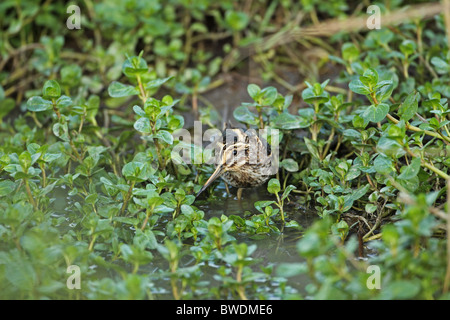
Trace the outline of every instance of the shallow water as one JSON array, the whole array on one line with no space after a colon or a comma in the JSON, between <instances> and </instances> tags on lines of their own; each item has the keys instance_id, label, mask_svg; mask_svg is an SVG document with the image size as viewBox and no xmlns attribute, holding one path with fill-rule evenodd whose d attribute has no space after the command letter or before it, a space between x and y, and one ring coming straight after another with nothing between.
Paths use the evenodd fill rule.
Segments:
<instances>
[{"instance_id":1,"label":"shallow water","mask_svg":"<svg viewBox=\"0 0 450 320\"><path fill-rule=\"evenodd\" d=\"M303 229L284 227L281 223L277 226L282 233L253 234L243 233L230 233L239 243L244 242L250 245L256 244L257 248L251 257L259 262L251 267L256 272L261 272L260 267L273 266L273 280L269 283L261 280L261 293L270 299L280 299L279 295L275 293L278 289L280 278L276 277L276 267L282 263L297 263L306 261L297 253L296 243L306 229L318 218L317 214L301 209L289 208L286 220L295 220ZM230 188L232 194L228 196L222 183L214 190L214 200L206 200L208 195L204 195L193 204L205 212L204 220L209 220L212 216L231 215L237 215L242 217L259 213L254 206L255 201L268 200L274 200L272 195L268 193L265 187L244 190L241 200L237 200L236 189ZM286 293L298 293L304 296L305 292L304 288L311 280L305 275L289 277ZM208 266L202 265L202 280L208 281L212 284L216 283L214 277L217 273L218 266L211 262ZM157 298L171 298L169 278L164 281L158 281L154 283L162 290ZM167 270L168 266L167 261L155 259L148 267L148 271L156 272L160 270ZM181 259L180 268L195 266L194 258L189 259Z\"/></svg>"},{"instance_id":2,"label":"shallow water","mask_svg":"<svg viewBox=\"0 0 450 320\"><path fill-rule=\"evenodd\" d=\"M229 232L239 243L244 242L248 245L256 244L257 248L251 257L258 262L250 267L256 272L261 272L260 267L268 267L273 266L272 280L268 282L261 279L261 294L270 299L279 299L280 295L276 293L279 288L279 281L286 281L276 276L276 267L283 263L297 263L306 261L297 253L296 244L306 229L318 218L317 214L286 202L285 207L287 221L294 220L303 228L299 229L285 226L278 222L277 226L282 233L275 233L251 234L243 232ZM241 201L237 199L236 194L237 189L230 187L231 195L226 194L224 183L220 183L213 191L207 190L215 195L209 198L206 192L199 199L195 201L194 205L205 212L204 220L208 221L212 217L236 215L247 219L255 214L260 214L254 207L255 201L270 200L275 200L273 195L268 193L265 186L244 190ZM158 254L154 254L154 258L150 264L139 266L139 274L149 274L154 286L151 291L155 299L173 299L169 277L165 273L169 268L168 262ZM64 209L67 205L67 191L59 188L54 190L56 199L53 204L56 212L53 217L60 220L59 228L68 229L77 228L71 221L67 213ZM211 261L201 264L202 275L200 281L206 281L213 285L220 285L220 281L215 279L218 269L224 262ZM304 288L310 281L306 275L289 277L286 293L299 293L304 296L305 292ZM189 254L181 258L179 268L187 268L196 266L196 260ZM105 270L101 267L96 270L96 274L99 278L113 276L112 270ZM124 268L132 272L132 266L119 263ZM183 250L189 251L189 241L183 246ZM256 297L248 296L252 299Z\"/></svg>"}]
</instances>

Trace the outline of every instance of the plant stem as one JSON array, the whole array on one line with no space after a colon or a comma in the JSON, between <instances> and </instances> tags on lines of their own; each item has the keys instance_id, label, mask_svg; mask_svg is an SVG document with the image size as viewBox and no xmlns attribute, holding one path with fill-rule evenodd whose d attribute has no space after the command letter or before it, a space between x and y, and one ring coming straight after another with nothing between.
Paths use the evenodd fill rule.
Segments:
<instances>
[{"instance_id":1,"label":"plant stem","mask_svg":"<svg viewBox=\"0 0 450 320\"><path fill-rule=\"evenodd\" d=\"M373 189L377 189L376 188L373 183L371 179L369 174L367 173L366 172L366 177L370 185Z\"/></svg>"},{"instance_id":2,"label":"plant stem","mask_svg":"<svg viewBox=\"0 0 450 320\"><path fill-rule=\"evenodd\" d=\"M245 290L243 285L241 284L242 280L242 274L243 266L241 265L240 264L237 271L236 280L239 284L237 290L237 291L239 295L242 300L248 300L248 299L245 294Z\"/></svg>"},{"instance_id":3,"label":"plant stem","mask_svg":"<svg viewBox=\"0 0 450 320\"><path fill-rule=\"evenodd\" d=\"M88 250L91 251L93 250L93 247L97 237L97 235L93 235L93 236L89 245Z\"/></svg>"},{"instance_id":4,"label":"plant stem","mask_svg":"<svg viewBox=\"0 0 450 320\"><path fill-rule=\"evenodd\" d=\"M413 157L419 157L421 160L421 165L429 169L441 177L447 180L450 179L450 176L444 172L437 168L432 164L427 162L422 158L421 157L416 155L410 150L408 146L406 146L406 151Z\"/></svg>"},{"instance_id":5,"label":"plant stem","mask_svg":"<svg viewBox=\"0 0 450 320\"><path fill-rule=\"evenodd\" d=\"M28 180L29 179L25 179L24 178L25 186L29 199L35 210L38 210L36 203L32 195Z\"/></svg>"},{"instance_id":6,"label":"plant stem","mask_svg":"<svg viewBox=\"0 0 450 320\"><path fill-rule=\"evenodd\" d=\"M76 148L75 144L74 144L71 136L69 132L69 143L71 147L75 154L76 158L79 163L83 163L81 162L83 161L77 149Z\"/></svg>"},{"instance_id":7,"label":"plant stem","mask_svg":"<svg viewBox=\"0 0 450 320\"><path fill-rule=\"evenodd\" d=\"M82 163L83 160L80 155L73 141L70 131L69 125L67 125L69 141L69 144L74 152L76 157L76 160L80 163ZM62 118L61 114L56 104L56 100L52 98L53 110L57 116L59 122L61 122Z\"/></svg>"},{"instance_id":8,"label":"plant stem","mask_svg":"<svg viewBox=\"0 0 450 320\"><path fill-rule=\"evenodd\" d=\"M152 210L147 209L146 217L141 227L142 232L143 231L153 211L153 207Z\"/></svg>"},{"instance_id":9,"label":"plant stem","mask_svg":"<svg viewBox=\"0 0 450 320\"><path fill-rule=\"evenodd\" d=\"M408 79L409 78L408 69L409 66L407 62L404 62L403 65L403 72L405 79Z\"/></svg>"},{"instance_id":10,"label":"plant stem","mask_svg":"<svg viewBox=\"0 0 450 320\"><path fill-rule=\"evenodd\" d=\"M161 169L162 171L165 167L165 165L161 156L161 147L157 139L153 139L154 141L155 147L156 149L159 166ZM154 135L156 134L156 129L155 127L156 123L150 120L150 124L153 136Z\"/></svg>"},{"instance_id":11,"label":"plant stem","mask_svg":"<svg viewBox=\"0 0 450 320\"><path fill-rule=\"evenodd\" d=\"M264 129L264 124L262 114L262 109L261 111L258 107L257 111L258 111L260 126L259 124L260 128L260 129Z\"/></svg>"},{"instance_id":12,"label":"plant stem","mask_svg":"<svg viewBox=\"0 0 450 320\"><path fill-rule=\"evenodd\" d=\"M408 123L405 124L406 129L417 132L422 132L430 136L432 136L448 142L450 142L450 137L444 136L435 132L430 131L426 130L423 130L417 127L413 126ZM387 118L396 124L400 122L400 121L396 119L392 116L389 114L387 114Z\"/></svg>"},{"instance_id":13,"label":"plant stem","mask_svg":"<svg viewBox=\"0 0 450 320\"><path fill-rule=\"evenodd\" d=\"M132 191L134 187L135 183L135 181L132 181L132 182L129 189L121 209L120 214L121 215L123 214L127 206L129 200L132 194Z\"/></svg>"},{"instance_id":14,"label":"plant stem","mask_svg":"<svg viewBox=\"0 0 450 320\"><path fill-rule=\"evenodd\" d=\"M450 178L450 176L445 173L439 169L430 164L423 160L422 161L422 165L429 169L440 176L441 177L447 180L449 180Z\"/></svg>"},{"instance_id":15,"label":"plant stem","mask_svg":"<svg viewBox=\"0 0 450 320\"><path fill-rule=\"evenodd\" d=\"M173 296L175 300L180 300L180 295L179 297L178 289L176 284L176 280L172 275L171 280L171 284Z\"/></svg>"},{"instance_id":16,"label":"plant stem","mask_svg":"<svg viewBox=\"0 0 450 320\"><path fill-rule=\"evenodd\" d=\"M143 103L145 104L146 101L148 97L146 92L143 86L142 81L140 75L137 75L136 78L138 83L139 91L140 89L140 94L139 96Z\"/></svg>"},{"instance_id":17,"label":"plant stem","mask_svg":"<svg viewBox=\"0 0 450 320\"><path fill-rule=\"evenodd\" d=\"M373 93L372 91L371 96L375 105L378 105L379 103L376 98L376 95L374 91Z\"/></svg>"},{"instance_id":18,"label":"plant stem","mask_svg":"<svg viewBox=\"0 0 450 320\"><path fill-rule=\"evenodd\" d=\"M140 93L139 97L141 100L144 106L145 106L146 101L148 98L147 92L145 91L140 75L137 75L136 78L137 80ZM159 164L161 168L161 170L164 169L164 165L163 160L161 157L161 147L159 143L155 138L154 141L157 153L158 159ZM154 123L151 123L152 133L156 135L155 125Z\"/></svg>"},{"instance_id":19,"label":"plant stem","mask_svg":"<svg viewBox=\"0 0 450 320\"><path fill-rule=\"evenodd\" d=\"M334 137L335 132L335 128L333 127L332 127L330 135L326 143L325 149L323 151L321 156L321 160L325 159L326 156L328 152Z\"/></svg>"},{"instance_id":20,"label":"plant stem","mask_svg":"<svg viewBox=\"0 0 450 320\"><path fill-rule=\"evenodd\" d=\"M198 119L198 105L197 92L195 89L192 95L192 105L195 118Z\"/></svg>"},{"instance_id":21,"label":"plant stem","mask_svg":"<svg viewBox=\"0 0 450 320\"><path fill-rule=\"evenodd\" d=\"M45 188L46 186L46 175L45 168L43 163L39 163L40 168L41 168L43 180L42 183L42 187Z\"/></svg>"},{"instance_id":22,"label":"plant stem","mask_svg":"<svg viewBox=\"0 0 450 320\"><path fill-rule=\"evenodd\" d=\"M280 207L281 218L282 216L282 221L285 222L285 220L283 208L283 203L280 198L278 194L279 193L275 193L277 199L278 205L279 209Z\"/></svg>"}]
</instances>

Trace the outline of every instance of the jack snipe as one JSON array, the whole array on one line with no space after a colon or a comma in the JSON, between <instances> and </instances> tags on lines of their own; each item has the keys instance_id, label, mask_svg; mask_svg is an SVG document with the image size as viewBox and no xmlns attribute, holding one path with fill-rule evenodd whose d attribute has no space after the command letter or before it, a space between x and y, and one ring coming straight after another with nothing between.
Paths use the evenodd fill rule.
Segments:
<instances>
[{"instance_id":1,"label":"jack snipe","mask_svg":"<svg viewBox=\"0 0 450 320\"><path fill-rule=\"evenodd\" d=\"M223 133L222 140L217 141L217 145L215 151L215 161L216 169L198 193L196 197L202 192L215 180L220 176L226 183L228 192L228 185L238 188L237 196L240 200L243 188L251 188L264 184L273 173L271 172L273 156L270 146L251 129L245 132L241 129L226 129Z\"/></svg>"}]
</instances>

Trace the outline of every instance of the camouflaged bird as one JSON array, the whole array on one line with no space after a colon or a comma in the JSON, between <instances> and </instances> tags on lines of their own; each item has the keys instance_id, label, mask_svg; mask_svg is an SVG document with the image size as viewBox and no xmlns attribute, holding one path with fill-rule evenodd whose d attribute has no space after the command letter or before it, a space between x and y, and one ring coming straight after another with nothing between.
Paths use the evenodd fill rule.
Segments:
<instances>
[{"instance_id":1,"label":"camouflaged bird","mask_svg":"<svg viewBox=\"0 0 450 320\"><path fill-rule=\"evenodd\" d=\"M215 180L220 177L229 185L238 188L237 196L240 200L243 188L251 188L259 186L266 182L272 174L272 167L273 155L270 147L265 140L259 137L253 129L247 130L245 133L243 129L237 128L223 130L222 139L218 139L215 151L215 161L216 169L197 194L196 198Z\"/></svg>"}]
</instances>

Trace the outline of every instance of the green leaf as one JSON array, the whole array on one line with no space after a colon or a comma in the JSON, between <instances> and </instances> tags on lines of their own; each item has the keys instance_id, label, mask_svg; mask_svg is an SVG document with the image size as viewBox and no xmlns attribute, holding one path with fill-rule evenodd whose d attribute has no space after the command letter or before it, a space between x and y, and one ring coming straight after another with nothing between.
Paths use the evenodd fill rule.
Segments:
<instances>
[{"instance_id":1,"label":"green leaf","mask_svg":"<svg viewBox=\"0 0 450 320\"><path fill-rule=\"evenodd\" d=\"M370 93L370 89L366 86L359 80L354 80L349 83L349 87L353 92L364 95L369 95Z\"/></svg>"},{"instance_id":2,"label":"green leaf","mask_svg":"<svg viewBox=\"0 0 450 320\"><path fill-rule=\"evenodd\" d=\"M407 190L407 191L412 192L416 191L419 186L419 180L418 176L415 176L411 178L406 180L400 179L397 180L399 184Z\"/></svg>"},{"instance_id":3,"label":"green leaf","mask_svg":"<svg viewBox=\"0 0 450 320\"><path fill-rule=\"evenodd\" d=\"M139 90L134 87L130 85L126 85L116 81L114 81L109 85L108 90L108 92L110 96L116 98L120 97L124 97L133 95L137 95L139 94Z\"/></svg>"},{"instance_id":4,"label":"green leaf","mask_svg":"<svg viewBox=\"0 0 450 320\"><path fill-rule=\"evenodd\" d=\"M376 97L378 101L378 102L382 102L386 100L391 96L394 89L394 82L391 80L383 80L385 81L381 81L375 86L376 92Z\"/></svg>"},{"instance_id":5,"label":"green leaf","mask_svg":"<svg viewBox=\"0 0 450 320\"><path fill-rule=\"evenodd\" d=\"M45 82L43 89L43 97L46 98L59 98L61 95L61 89L59 83L55 80L49 80Z\"/></svg>"},{"instance_id":6,"label":"green leaf","mask_svg":"<svg viewBox=\"0 0 450 320\"><path fill-rule=\"evenodd\" d=\"M2 121L3 117L5 117L10 111L14 109L15 105L15 100L11 98L6 98L8 99L0 99L0 122Z\"/></svg>"},{"instance_id":7,"label":"green leaf","mask_svg":"<svg viewBox=\"0 0 450 320\"><path fill-rule=\"evenodd\" d=\"M318 151L317 147L314 143L314 141L310 139L305 137L304 140L305 144L307 148L310 153L315 159L320 160L319 152Z\"/></svg>"},{"instance_id":8,"label":"green leaf","mask_svg":"<svg viewBox=\"0 0 450 320\"><path fill-rule=\"evenodd\" d=\"M360 51L353 43L349 42L343 44L341 49L342 53L342 58L347 61L352 62L356 60L359 57Z\"/></svg>"},{"instance_id":9,"label":"green leaf","mask_svg":"<svg viewBox=\"0 0 450 320\"><path fill-rule=\"evenodd\" d=\"M279 192L281 190L280 183L275 177L268 182L268 185L267 189L269 192L270 193L275 194Z\"/></svg>"},{"instance_id":10,"label":"green leaf","mask_svg":"<svg viewBox=\"0 0 450 320\"><path fill-rule=\"evenodd\" d=\"M387 286L383 288L382 292L380 294L380 298L384 299L393 300L400 300L411 299L415 297L416 295L420 293L421 289L420 281L418 279L417 281L413 279L414 280L397 280L390 282Z\"/></svg>"},{"instance_id":11,"label":"green leaf","mask_svg":"<svg viewBox=\"0 0 450 320\"><path fill-rule=\"evenodd\" d=\"M98 199L98 194L96 193L94 193L89 195L85 198L85 202L88 204L94 204L96 203Z\"/></svg>"},{"instance_id":12,"label":"green leaf","mask_svg":"<svg viewBox=\"0 0 450 320\"><path fill-rule=\"evenodd\" d=\"M353 167L352 166L346 174L345 177L345 181L350 181L358 177L361 173L361 171L357 168Z\"/></svg>"},{"instance_id":13,"label":"green leaf","mask_svg":"<svg viewBox=\"0 0 450 320\"><path fill-rule=\"evenodd\" d=\"M350 140L360 140L361 138L361 133L354 129L347 129L343 131L344 138L345 137ZM357 127L359 126L354 126ZM362 118L361 119L362 121Z\"/></svg>"},{"instance_id":14,"label":"green leaf","mask_svg":"<svg viewBox=\"0 0 450 320\"><path fill-rule=\"evenodd\" d=\"M297 172L299 169L298 163L293 159L287 158L289 159L283 159L285 160L281 161L280 166L290 172Z\"/></svg>"},{"instance_id":15,"label":"green leaf","mask_svg":"<svg viewBox=\"0 0 450 320\"><path fill-rule=\"evenodd\" d=\"M369 121L365 120L365 119L358 115L357 116L356 114L352 120L352 125L356 128L363 129L368 125Z\"/></svg>"},{"instance_id":16,"label":"green leaf","mask_svg":"<svg viewBox=\"0 0 450 320\"><path fill-rule=\"evenodd\" d=\"M347 223L343 220L339 220L341 221L335 223L331 226L331 230L333 234L338 235L343 241L347 237L349 229L349 227Z\"/></svg>"},{"instance_id":17,"label":"green leaf","mask_svg":"<svg viewBox=\"0 0 450 320\"><path fill-rule=\"evenodd\" d=\"M42 158L43 161L46 162L52 162L60 158L63 155L60 153L46 153Z\"/></svg>"},{"instance_id":18,"label":"green leaf","mask_svg":"<svg viewBox=\"0 0 450 320\"><path fill-rule=\"evenodd\" d=\"M365 195L368 191L371 185L367 184L358 189L352 193L344 197L344 205L342 209L342 212L346 212L346 211L350 210L353 205L354 201L358 200L359 199Z\"/></svg>"},{"instance_id":19,"label":"green leaf","mask_svg":"<svg viewBox=\"0 0 450 320\"><path fill-rule=\"evenodd\" d=\"M134 128L138 131L144 133L151 133L152 131L150 121L148 118L144 117L140 118L134 123Z\"/></svg>"},{"instance_id":20,"label":"green leaf","mask_svg":"<svg viewBox=\"0 0 450 320\"><path fill-rule=\"evenodd\" d=\"M315 83L314 85L310 85L310 84L306 82L308 84L308 88L304 89L302 92L302 98L305 102L310 103L315 103L320 104L329 101L329 96L327 92L325 92L323 88L324 88L323 84ZM325 86L328 81L327 79L324 84L325 84Z\"/></svg>"},{"instance_id":21,"label":"green leaf","mask_svg":"<svg viewBox=\"0 0 450 320\"><path fill-rule=\"evenodd\" d=\"M309 127L310 126L310 122L306 121L308 120L299 116L293 115L289 113L285 112L283 112L275 117L272 121L273 121L273 126L278 129L286 130L290 130Z\"/></svg>"},{"instance_id":22,"label":"green leaf","mask_svg":"<svg viewBox=\"0 0 450 320\"><path fill-rule=\"evenodd\" d=\"M298 110L298 114L302 119L302 121L308 123L308 122L312 122L315 114L315 110L312 108L301 108Z\"/></svg>"},{"instance_id":23,"label":"green leaf","mask_svg":"<svg viewBox=\"0 0 450 320\"><path fill-rule=\"evenodd\" d=\"M63 124L59 123L55 123L52 128L54 135L67 142L71 140L70 139L68 131L68 127L67 122Z\"/></svg>"},{"instance_id":24,"label":"green leaf","mask_svg":"<svg viewBox=\"0 0 450 320\"><path fill-rule=\"evenodd\" d=\"M377 147L377 151L391 157L399 158L399 157L403 156L406 152L401 144L397 141L388 137L384 136L383 136L378 140Z\"/></svg>"},{"instance_id":25,"label":"green leaf","mask_svg":"<svg viewBox=\"0 0 450 320\"><path fill-rule=\"evenodd\" d=\"M264 208L276 202L274 201L256 201L254 204L255 207L259 212L264 213Z\"/></svg>"},{"instance_id":26,"label":"green leaf","mask_svg":"<svg viewBox=\"0 0 450 320\"><path fill-rule=\"evenodd\" d=\"M170 145L173 144L174 139L173 138L172 134L165 130L159 130L153 137L163 141L164 142Z\"/></svg>"},{"instance_id":27,"label":"green leaf","mask_svg":"<svg viewBox=\"0 0 450 320\"><path fill-rule=\"evenodd\" d=\"M122 169L122 173L126 178L138 176L142 168L143 164L139 162L133 162L126 163Z\"/></svg>"},{"instance_id":28,"label":"green leaf","mask_svg":"<svg viewBox=\"0 0 450 320\"><path fill-rule=\"evenodd\" d=\"M282 100L283 100L283 105L281 109L282 110L286 110L291 104L293 100L293 95L289 95L285 96Z\"/></svg>"},{"instance_id":29,"label":"green leaf","mask_svg":"<svg viewBox=\"0 0 450 320\"><path fill-rule=\"evenodd\" d=\"M61 80L62 84L70 87L74 87L78 85L79 84L81 79L82 73L81 67L76 64L72 64L63 67L60 72L61 76Z\"/></svg>"},{"instance_id":30,"label":"green leaf","mask_svg":"<svg viewBox=\"0 0 450 320\"><path fill-rule=\"evenodd\" d=\"M259 123L258 122L258 116L250 111L247 106L242 106L238 107L234 110L233 115L235 118L237 120L244 123L255 124Z\"/></svg>"},{"instance_id":31,"label":"green leaf","mask_svg":"<svg viewBox=\"0 0 450 320\"><path fill-rule=\"evenodd\" d=\"M379 154L375 160L374 161L374 168L378 173L383 174L389 174L394 170L392 166L393 166L393 162L391 158L383 154Z\"/></svg>"},{"instance_id":32,"label":"green leaf","mask_svg":"<svg viewBox=\"0 0 450 320\"><path fill-rule=\"evenodd\" d=\"M225 20L227 24L232 30L239 31L245 29L245 28L249 22L249 18L247 14L245 12L235 11L228 10L225 15Z\"/></svg>"},{"instance_id":33,"label":"green leaf","mask_svg":"<svg viewBox=\"0 0 450 320\"><path fill-rule=\"evenodd\" d=\"M296 276L302 274L304 274L308 272L308 267L306 263L298 262L295 262L291 263L280 263L276 269L276 274L281 277L289 277Z\"/></svg>"},{"instance_id":34,"label":"green leaf","mask_svg":"<svg viewBox=\"0 0 450 320\"><path fill-rule=\"evenodd\" d=\"M416 45L414 41L410 40L403 40L399 47L400 51L406 56L409 56L415 53Z\"/></svg>"},{"instance_id":35,"label":"green leaf","mask_svg":"<svg viewBox=\"0 0 450 320\"><path fill-rule=\"evenodd\" d=\"M134 245L142 249L148 249L152 250L156 248L158 244L157 240L153 231L149 229L147 229L144 231L142 231L138 229L133 239L133 245Z\"/></svg>"},{"instance_id":36,"label":"green leaf","mask_svg":"<svg viewBox=\"0 0 450 320\"><path fill-rule=\"evenodd\" d=\"M367 184L358 189L352 193L350 194L350 198L355 201L359 199L365 195L368 191L371 185Z\"/></svg>"},{"instance_id":37,"label":"green leaf","mask_svg":"<svg viewBox=\"0 0 450 320\"><path fill-rule=\"evenodd\" d=\"M438 57L434 57L429 61L435 66L436 70L439 74L448 74L450 71L450 64L449 64L445 61L442 59Z\"/></svg>"},{"instance_id":38,"label":"green leaf","mask_svg":"<svg viewBox=\"0 0 450 320\"><path fill-rule=\"evenodd\" d=\"M56 104L58 108L62 108L66 107L71 106L73 102L71 98L67 96L63 95L61 97L56 100Z\"/></svg>"},{"instance_id":39,"label":"green leaf","mask_svg":"<svg viewBox=\"0 0 450 320\"><path fill-rule=\"evenodd\" d=\"M293 190L298 189L294 186L292 185L288 185L290 186L287 186L283 192L281 199L282 200L283 200L288 197L288 196L291 192Z\"/></svg>"},{"instance_id":40,"label":"green leaf","mask_svg":"<svg viewBox=\"0 0 450 320\"><path fill-rule=\"evenodd\" d=\"M13 181L7 180L3 180L1 181L0 182L0 196L5 196L13 192L15 188L15 184Z\"/></svg>"},{"instance_id":41,"label":"green leaf","mask_svg":"<svg viewBox=\"0 0 450 320\"><path fill-rule=\"evenodd\" d=\"M144 163L136 161L133 161L128 163L123 166L122 171L123 176L128 180L139 182L145 181L146 180L150 178L151 176L155 171L155 170L151 165L150 163Z\"/></svg>"},{"instance_id":42,"label":"green leaf","mask_svg":"<svg viewBox=\"0 0 450 320\"><path fill-rule=\"evenodd\" d=\"M123 259L127 262L137 264L137 265L142 264L146 264L152 261L153 257L153 256L150 251L148 251L135 245L130 246L126 244L122 244L120 247L120 250L122 254Z\"/></svg>"},{"instance_id":43,"label":"green leaf","mask_svg":"<svg viewBox=\"0 0 450 320\"><path fill-rule=\"evenodd\" d=\"M158 79L152 80L146 83L145 86L146 89L151 89L159 87L165 83L169 80L173 78L173 76L172 76L161 79Z\"/></svg>"},{"instance_id":44,"label":"green leaf","mask_svg":"<svg viewBox=\"0 0 450 320\"><path fill-rule=\"evenodd\" d=\"M142 117L146 117L147 115L143 109L142 111L142 108L140 106L136 105L132 107L134 108L133 109L136 114Z\"/></svg>"},{"instance_id":45,"label":"green leaf","mask_svg":"<svg viewBox=\"0 0 450 320\"><path fill-rule=\"evenodd\" d=\"M365 211L368 213L372 213L376 211L377 210L377 206L371 203L367 203L365 206Z\"/></svg>"},{"instance_id":46,"label":"green leaf","mask_svg":"<svg viewBox=\"0 0 450 320\"><path fill-rule=\"evenodd\" d=\"M45 99L39 96L32 96L27 102L27 106L28 110L35 112L39 112L44 111L51 109L53 105L51 101Z\"/></svg>"},{"instance_id":47,"label":"green leaf","mask_svg":"<svg viewBox=\"0 0 450 320\"><path fill-rule=\"evenodd\" d=\"M122 66L122 71L127 77L131 77L132 78L138 76L136 75L141 75L148 72L148 66L145 60L140 56L134 56L125 60L125 61Z\"/></svg>"},{"instance_id":48,"label":"green leaf","mask_svg":"<svg viewBox=\"0 0 450 320\"><path fill-rule=\"evenodd\" d=\"M29 260L26 256L20 255L19 251L13 251L10 255L9 261L4 265L4 279L8 281L11 285L22 290L25 292L32 290L35 288L38 276L37 277L36 272Z\"/></svg>"},{"instance_id":49,"label":"green leaf","mask_svg":"<svg viewBox=\"0 0 450 320\"><path fill-rule=\"evenodd\" d=\"M376 123L383 121L386 116L389 112L389 105L382 103L381 102L378 106L374 105L372 105L368 106L361 116L364 120Z\"/></svg>"},{"instance_id":50,"label":"green leaf","mask_svg":"<svg viewBox=\"0 0 450 320\"><path fill-rule=\"evenodd\" d=\"M31 166L32 164L32 160L30 152L26 151L25 151L21 153L19 157L19 162L24 172L26 173Z\"/></svg>"},{"instance_id":51,"label":"green leaf","mask_svg":"<svg viewBox=\"0 0 450 320\"><path fill-rule=\"evenodd\" d=\"M398 113L400 115L400 119L405 120L403 121L408 121L414 117L417 112L418 108L418 101L420 97L419 93L411 92L406 98L399 108Z\"/></svg>"},{"instance_id":52,"label":"green leaf","mask_svg":"<svg viewBox=\"0 0 450 320\"><path fill-rule=\"evenodd\" d=\"M247 88L247 91L249 95L252 99L256 100L256 98L259 94L261 90L259 86L255 84L249 84Z\"/></svg>"},{"instance_id":53,"label":"green leaf","mask_svg":"<svg viewBox=\"0 0 450 320\"><path fill-rule=\"evenodd\" d=\"M416 177L420 170L421 164L421 159L419 158L414 158L408 166L404 166L400 169L401 173L398 177L398 179L408 180L413 178Z\"/></svg>"},{"instance_id":54,"label":"green leaf","mask_svg":"<svg viewBox=\"0 0 450 320\"><path fill-rule=\"evenodd\" d=\"M360 80L363 85L367 87L372 88L376 86L378 82L378 75L377 71L373 68L369 68L364 72L363 76L360 76Z\"/></svg>"},{"instance_id":55,"label":"green leaf","mask_svg":"<svg viewBox=\"0 0 450 320\"><path fill-rule=\"evenodd\" d=\"M151 197L147 199L148 205L153 208L163 204L164 203L164 199L159 196L155 197ZM185 206L187 205L182 205L182 207Z\"/></svg>"},{"instance_id":56,"label":"green leaf","mask_svg":"<svg viewBox=\"0 0 450 320\"><path fill-rule=\"evenodd\" d=\"M270 86L263 89L258 96L259 96L258 103L262 106L271 106L277 98L278 94L277 89L274 87Z\"/></svg>"},{"instance_id":57,"label":"green leaf","mask_svg":"<svg viewBox=\"0 0 450 320\"><path fill-rule=\"evenodd\" d=\"M316 232L306 232L306 234L298 241L296 246L298 251L301 255L302 256L306 258L311 257L316 257L319 253L321 251L322 243L321 245L322 242L318 233Z\"/></svg>"}]
</instances>

